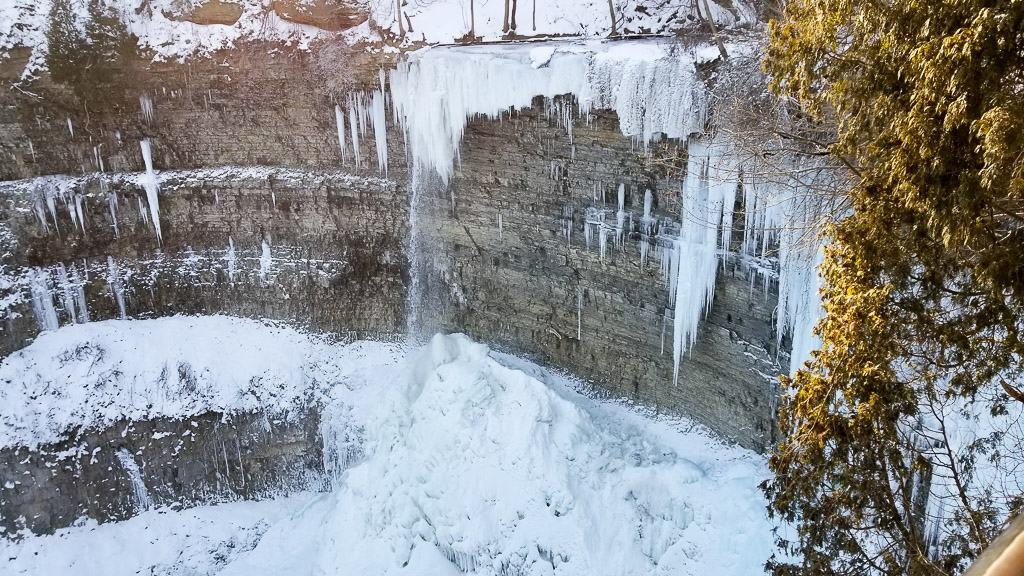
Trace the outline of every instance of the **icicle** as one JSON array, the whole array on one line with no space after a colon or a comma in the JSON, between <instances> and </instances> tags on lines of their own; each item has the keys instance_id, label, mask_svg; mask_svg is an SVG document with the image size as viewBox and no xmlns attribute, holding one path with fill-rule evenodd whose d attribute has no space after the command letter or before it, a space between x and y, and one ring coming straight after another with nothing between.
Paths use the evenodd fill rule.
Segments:
<instances>
[{"instance_id":1,"label":"icicle","mask_svg":"<svg viewBox=\"0 0 1024 576\"><path fill-rule=\"evenodd\" d=\"M118 267L112 256L108 256L107 260L108 264L108 274L107 278L109 287L118 307L119 319L126 319L125 303L124 298L124 287L120 277Z\"/></svg>"},{"instance_id":2,"label":"icicle","mask_svg":"<svg viewBox=\"0 0 1024 576\"><path fill-rule=\"evenodd\" d=\"M57 267L58 283L61 289L61 303L68 318L71 323L78 323L78 316L76 308L76 297L68 276L67 270L63 263L59 263Z\"/></svg>"},{"instance_id":3,"label":"icicle","mask_svg":"<svg viewBox=\"0 0 1024 576\"><path fill-rule=\"evenodd\" d=\"M115 191L111 191L108 195L108 206L113 229L115 234L115 238L119 238L119 232L117 215L118 209L118 199Z\"/></svg>"},{"instance_id":4,"label":"icicle","mask_svg":"<svg viewBox=\"0 0 1024 576\"><path fill-rule=\"evenodd\" d=\"M358 132L358 123L356 111L354 105L354 100L350 97L348 109L349 115L349 125L352 143L355 166L358 168L362 166L359 137Z\"/></svg>"},{"instance_id":5,"label":"icicle","mask_svg":"<svg viewBox=\"0 0 1024 576\"><path fill-rule=\"evenodd\" d=\"M582 289L578 288L577 291L577 308L578 330L577 338L581 343L582 339L582 311L583 293Z\"/></svg>"},{"instance_id":6,"label":"icicle","mask_svg":"<svg viewBox=\"0 0 1024 576\"><path fill-rule=\"evenodd\" d=\"M530 53L533 48L511 46L498 50L434 49L422 52L399 64L390 77L391 98L395 113L405 131L410 152L423 166L432 167L446 183L452 174L466 123L477 114L499 120L511 110L531 107L534 96L549 98L567 94L576 94L580 114L589 121L591 108L610 109L617 111L621 133L645 144L662 132L668 138L680 139L704 129L708 96L697 72L694 54L673 49L667 44L653 44L640 56L613 54L610 47L555 52L547 65L536 69L532 65ZM573 143L572 113L567 104L554 104L554 108Z\"/></svg>"},{"instance_id":7,"label":"icicle","mask_svg":"<svg viewBox=\"0 0 1024 576\"><path fill-rule=\"evenodd\" d=\"M271 273L272 265L271 247L267 239L262 240L260 263L260 270L259 274L262 282L266 282L269 274Z\"/></svg>"},{"instance_id":8,"label":"icicle","mask_svg":"<svg viewBox=\"0 0 1024 576\"><path fill-rule=\"evenodd\" d=\"M146 171L143 181L143 186L146 192L148 202L153 224L159 243L162 244L162 236L160 222L159 209L158 186L153 166L150 141L148 138L141 141L140 145L145 165Z\"/></svg>"},{"instance_id":9,"label":"icicle","mask_svg":"<svg viewBox=\"0 0 1024 576\"><path fill-rule=\"evenodd\" d=\"M691 139L688 145L689 157L682 201L684 213L677 244L678 262L676 273L674 304L674 329L673 340L674 382L678 382L680 361L683 353L691 349L696 340L698 326L703 314L711 305L718 266L718 230L722 217L722 199L711 195L707 180L708 164L706 147L699 140Z\"/></svg>"},{"instance_id":10,"label":"icicle","mask_svg":"<svg viewBox=\"0 0 1024 576\"><path fill-rule=\"evenodd\" d=\"M141 197L136 197L137 201L137 206L140 218L145 224L149 224L149 218L148 213L142 202Z\"/></svg>"},{"instance_id":11,"label":"icicle","mask_svg":"<svg viewBox=\"0 0 1024 576\"><path fill-rule=\"evenodd\" d=\"M345 121L343 112L337 103L335 106L335 116L338 139L343 163L346 159Z\"/></svg>"},{"instance_id":12,"label":"icicle","mask_svg":"<svg viewBox=\"0 0 1024 576\"><path fill-rule=\"evenodd\" d=\"M499 240L503 238L503 218L501 212L499 212L497 216L498 231L499 235Z\"/></svg>"},{"instance_id":13,"label":"icicle","mask_svg":"<svg viewBox=\"0 0 1024 576\"><path fill-rule=\"evenodd\" d=\"M233 283L236 269L236 256L234 243L232 238L229 235L229 245L225 257L229 281Z\"/></svg>"},{"instance_id":14,"label":"icicle","mask_svg":"<svg viewBox=\"0 0 1024 576\"><path fill-rule=\"evenodd\" d=\"M72 122L69 116L66 120L68 129L71 137L73 140L74 136L74 130Z\"/></svg>"},{"instance_id":15,"label":"icicle","mask_svg":"<svg viewBox=\"0 0 1024 576\"><path fill-rule=\"evenodd\" d=\"M617 244L623 244L624 236L624 227L626 214L625 209L625 185L620 182L617 193L618 209L616 213L616 217L615 240Z\"/></svg>"},{"instance_id":16,"label":"icicle","mask_svg":"<svg viewBox=\"0 0 1024 576\"><path fill-rule=\"evenodd\" d=\"M132 491L138 511L142 511L150 509L153 505L152 499L146 486L142 478L141 471L133 455L126 448L122 448L117 451L117 457L123 469L128 476L132 489Z\"/></svg>"},{"instance_id":17,"label":"icicle","mask_svg":"<svg viewBox=\"0 0 1024 576\"><path fill-rule=\"evenodd\" d=\"M78 314L78 323L87 323L91 320L87 305L84 286L85 282L80 280L76 267L73 264L70 269L71 278L71 282L74 287L75 298Z\"/></svg>"},{"instance_id":18,"label":"icicle","mask_svg":"<svg viewBox=\"0 0 1024 576\"><path fill-rule=\"evenodd\" d=\"M84 236L87 236L85 225L85 221L82 202L84 198L79 194L74 192L74 209L77 216L77 222Z\"/></svg>"},{"instance_id":19,"label":"icicle","mask_svg":"<svg viewBox=\"0 0 1024 576\"><path fill-rule=\"evenodd\" d=\"M59 322L53 302L53 298L49 284L49 276L43 269L35 268L29 274L29 280L33 310L40 331L56 330L59 326Z\"/></svg>"},{"instance_id":20,"label":"icicle","mask_svg":"<svg viewBox=\"0 0 1024 576\"><path fill-rule=\"evenodd\" d=\"M142 94L139 98L142 117L147 124L153 122L153 102L147 94Z\"/></svg>"},{"instance_id":21,"label":"icicle","mask_svg":"<svg viewBox=\"0 0 1024 576\"><path fill-rule=\"evenodd\" d=\"M386 177L388 170L388 157L387 142L385 100L383 91L378 91L373 93L372 104L372 124L374 133L379 172Z\"/></svg>"}]
</instances>

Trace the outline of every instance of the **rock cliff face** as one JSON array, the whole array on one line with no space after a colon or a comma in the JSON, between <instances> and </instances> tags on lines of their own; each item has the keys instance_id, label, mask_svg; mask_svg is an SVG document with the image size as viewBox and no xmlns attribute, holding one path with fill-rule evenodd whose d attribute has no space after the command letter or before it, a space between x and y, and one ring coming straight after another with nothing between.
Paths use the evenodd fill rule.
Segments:
<instances>
[{"instance_id":1,"label":"rock cliff face","mask_svg":"<svg viewBox=\"0 0 1024 576\"><path fill-rule=\"evenodd\" d=\"M45 269L52 294L60 293L59 264L80 277L91 319L216 312L281 319L356 338L397 338L406 331L409 273L410 178L402 132L388 120L388 176L377 173L372 132L361 140L363 167L342 160L336 132L334 102L309 56L252 46L185 64L135 64L106 100L83 102L59 86L41 84L37 96L6 90L0 97L0 178L0 218L3 222L7 272L15 279L34 266ZM678 383L673 384L672 314L655 244L640 224L646 191L651 191L654 215L678 218L680 150L666 142L645 150L621 135L614 112L598 112L569 137L541 98L533 107L500 121L477 119L468 124L453 182L430 188L413 216L420 219L428 271L423 282L424 329L458 331L590 379L596 392L624 398L664 413L684 413L746 447L762 450L773 440L774 375L779 372L772 318L777 296L753 284L728 255L695 347L683 360ZM2 502L5 517L37 510L40 530L65 525L91 496L82 492L85 480L55 468L51 477ZM145 193L131 172L143 169L138 140L149 137L160 178L161 243L146 218ZM39 330L26 286L9 311L0 344L6 354L25 345ZM602 249L598 238L583 234L588 206L616 209L622 185L627 226ZM250 453L271 452L269 469L289 468L317 450L315 437L297 432L297 441L253 447ZM168 498L208 491L211 481L189 477L165 484ZM157 458L146 467L183 468L203 455L190 449ZM365 85L372 86L383 60L350 66L348 70ZM102 511L86 510L99 518L116 518L122 509L111 499ZM129 484L113 479L122 505ZM152 104L152 117L140 111L140 96ZM55 296L60 322L70 317ZM60 505L45 504L59 488ZM277 473L254 484L270 485ZM41 179L46 173L76 176ZM13 462L21 453L2 454ZM109 431L82 431L104 437Z\"/></svg>"}]
</instances>

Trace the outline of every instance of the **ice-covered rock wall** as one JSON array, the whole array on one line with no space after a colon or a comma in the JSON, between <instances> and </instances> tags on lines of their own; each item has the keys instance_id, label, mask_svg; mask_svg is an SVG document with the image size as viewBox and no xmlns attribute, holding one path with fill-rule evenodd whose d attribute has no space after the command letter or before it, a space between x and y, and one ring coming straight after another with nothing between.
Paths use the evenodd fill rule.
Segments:
<instances>
[{"instance_id":1,"label":"ice-covered rock wall","mask_svg":"<svg viewBox=\"0 0 1024 576\"><path fill-rule=\"evenodd\" d=\"M14 350L52 323L45 292L60 325L87 310L90 319L223 311L284 319L339 333L389 337L404 331L418 307L431 329L463 331L592 379L597 389L666 411L685 412L741 443L761 448L771 441L774 377L787 359L790 319L815 308L797 297L810 276L780 274L776 253L783 240L774 225L788 218L775 185L755 180L708 122L705 77L717 52L659 41L532 44L521 47L436 48L416 56L382 81L380 65L361 71L361 86L349 95L326 93L307 57L259 51L191 62L187 68L169 63L145 64L127 89L128 108L89 106L89 117L72 111L74 137L67 128L68 111L51 104L52 92L28 105L20 94L2 94L0 140L14 160L4 174L71 173L3 184L8 311L3 349ZM783 323L774 322L779 287L787 291ZM147 184L156 181L158 202L149 203ZM40 269L35 300L28 271ZM789 261L804 261L808 255L795 249ZM148 139L149 172L140 142ZM427 186L410 186L419 171ZM765 207L736 212L734 206Z\"/></svg>"},{"instance_id":2,"label":"ice-covered rock wall","mask_svg":"<svg viewBox=\"0 0 1024 576\"><path fill-rule=\"evenodd\" d=\"M720 57L717 48L705 44L686 49L671 41L596 42L427 49L400 63L390 79L395 115L404 131L415 171L431 170L447 184L459 166L460 145L468 122L476 117L500 121L512 118L517 110L531 107L538 96L546 99L550 115L564 127L571 146L574 125L589 122L593 110L614 110L622 134L644 149L663 138L679 141L685 146L688 159L681 184L678 221L663 227L657 238L673 311L673 382L678 382L681 358L694 347L699 325L713 301L717 273L733 248L733 209L739 202L744 206L744 233L761 239L759 246L745 241L738 250L744 259L764 256L769 244L780 249L779 265L767 270L757 262L746 267L748 275L779 282L782 294L777 325L779 342L789 331L797 336L795 368L808 356L813 337L811 331L817 319L816 243L804 195L798 180L760 180L755 159L745 158L727 136L731 127L709 124L710 81L698 69ZM582 228L588 242L595 232L603 259L610 233L619 245L623 236L623 177L618 183L618 206L615 223L605 222L605 212L595 209ZM552 102L556 96L572 96L575 106ZM414 198L423 176L414 175L411 186ZM552 163L552 178L562 169Z\"/></svg>"}]
</instances>

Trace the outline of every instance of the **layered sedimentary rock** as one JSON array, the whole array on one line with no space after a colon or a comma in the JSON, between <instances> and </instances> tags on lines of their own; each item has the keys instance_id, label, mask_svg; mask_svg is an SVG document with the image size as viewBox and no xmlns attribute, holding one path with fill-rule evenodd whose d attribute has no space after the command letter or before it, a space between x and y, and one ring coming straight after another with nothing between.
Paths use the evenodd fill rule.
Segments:
<instances>
[{"instance_id":1,"label":"layered sedimentary rock","mask_svg":"<svg viewBox=\"0 0 1024 576\"><path fill-rule=\"evenodd\" d=\"M618 114L597 108L567 134L564 110L576 105L572 97L533 100L533 106L496 119L475 118L466 125L449 183L416 181L402 127L395 123L379 70L389 62L364 62L349 71L368 92L333 95L309 54L243 50L182 64L134 64L124 84L105 101L83 102L58 86L41 86L39 99L8 91L0 117L4 183L0 183L8 304L2 344L5 354L24 346L41 329L88 319L219 312L284 320L350 337L391 339L406 333L411 303L418 302L420 329L458 331L590 379L597 393L628 399L663 412L686 414L744 446L763 450L773 439L774 376L788 359L778 348L773 313L778 298L771 283L754 282L738 254L722 253L712 302L674 376L674 305L663 262L672 255L650 222L678 220L687 152L677 141L644 145L622 135ZM269 449L288 466L317 451L316 438L284 442L250 435L252 455ZM39 530L63 526L88 496L79 494L40 514ZM148 138L160 206L154 214L147 192L141 141ZM25 490L17 507L50 500L41 493L80 482L66 477ZM185 448L172 459L153 460L173 469L204 461L201 448ZM211 481L194 475L182 480L174 494L197 494ZM270 485L281 475L254 471L254 485ZM216 414L199 421L204 434L214 434ZM115 508L86 512L102 519L124 514ZM386 117L373 107L376 89L388 106ZM410 226L419 225L416 250L410 250ZM288 435L302 436L303 422L290 422ZM737 209L734 226L738 239L745 223ZM107 439L112 430L83 431ZM116 492L127 502L127 484ZM415 186L422 198L409 202Z\"/></svg>"}]
</instances>

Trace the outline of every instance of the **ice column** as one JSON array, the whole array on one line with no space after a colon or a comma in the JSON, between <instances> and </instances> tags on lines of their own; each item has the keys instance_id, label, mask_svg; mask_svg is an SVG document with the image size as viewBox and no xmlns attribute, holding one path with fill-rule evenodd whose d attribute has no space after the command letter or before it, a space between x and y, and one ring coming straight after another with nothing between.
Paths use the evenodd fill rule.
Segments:
<instances>
[{"instance_id":1,"label":"ice column","mask_svg":"<svg viewBox=\"0 0 1024 576\"><path fill-rule=\"evenodd\" d=\"M52 294L50 290L48 274L44 270L37 268L29 272L29 280L33 310L40 331L55 330L59 327L59 322L53 302Z\"/></svg>"},{"instance_id":2,"label":"ice column","mask_svg":"<svg viewBox=\"0 0 1024 576\"><path fill-rule=\"evenodd\" d=\"M141 471L134 457L127 449L121 448L117 453L118 460L127 475L129 479L138 510L142 511L150 509L153 504L152 499L141 475Z\"/></svg>"},{"instance_id":3,"label":"ice column","mask_svg":"<svg viewBox=\"0 0 1024 576\"><path fill-rule=\"evenodd\" d=\"M141 140L140 145L145 165L146 171L142 181L146 194L151 216L151 220L159 242L162 244L162 237L159 212L158 186L153 166L150 139Z\"/></svg>"},{"instance_id":4,"label":"ice column","mask_svg":"<svg viewBox=\"0 0 1024 576\"><path fill-rule=\"evenodd\" d=\"M108 256L108 273L107 278L109 287L118 307L119 319L126 319L125 303L124 298L124 287L121 279L119 275L119 270L117 265L112 256Z\"/></svg>"},{"instance_id":5,"label":"ice column","mask_svg":"<svg viewBox=\"0 0 1024 576\"><path fill-rule=\"evenodd\" d=\"M260 269L259 273L261 281L265 283L267 280L268 276L271 272L272 264L271 247L267 239L262 240L260 263Z\"/></svg>"}]
</instances>

